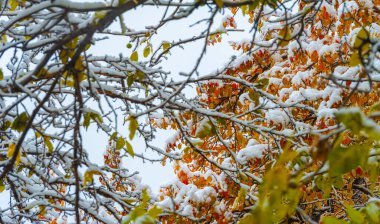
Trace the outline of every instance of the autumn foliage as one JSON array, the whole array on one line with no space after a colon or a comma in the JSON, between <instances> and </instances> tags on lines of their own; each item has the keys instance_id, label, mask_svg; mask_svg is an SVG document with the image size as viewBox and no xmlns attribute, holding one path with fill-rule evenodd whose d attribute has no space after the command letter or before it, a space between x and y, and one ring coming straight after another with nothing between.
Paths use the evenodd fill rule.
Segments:
<instances>
[{"instance_id":1,"label":"autumn foliage","mask_svg":"<svg viewBox=\"0 0 380 224\"><path fill-rule=\"evenodd\" d=\"M377 124L366 120L365 115L373 114L377 109L379 98L379 83L368 81L373 73L366 69L369 65L367 60L371 45L370 38L380 38L379 1L342 1L322 2L316 9L311 2L296 1L300 13L287 21L277 23L271 22L284 15L279 15L273 19L262 15L257 24L258 45L247 42L232 43L232 47L243 54L242 59L214 79L197 83L197 92L201 107L195 112L184 112L163 124L160 120L156 126L163 128L175 128L179 135L167 148L168 152L178 150L182 151L182 160L175 163L174 169L179 179L161 190L161 205L171 207L183 216L163 216L162 221L170 223L195 221L225 223L237 222L246 223L312 222L333 223L347 221L355 223L378 223L380 202L377 198L379 167L376 147L379 134ZM249 15L249 21L262 12L262 7L243 7L230 9L234 16L241 19L241 14ZM361 110L339 110L345 107L357 107ZM348 130L339 129L338 122L343 122ZM232 16L223 26L230 26L229 20L238 23ZM218 42L211 38L211 44Z\"/></svg>"}]
</instances>

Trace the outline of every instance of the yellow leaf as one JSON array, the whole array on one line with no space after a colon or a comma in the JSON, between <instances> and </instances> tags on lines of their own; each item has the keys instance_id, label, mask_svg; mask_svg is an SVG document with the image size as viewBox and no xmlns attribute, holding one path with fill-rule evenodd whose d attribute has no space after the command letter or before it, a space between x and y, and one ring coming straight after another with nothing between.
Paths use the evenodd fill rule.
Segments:
<instances>
[{"instance_id":1,"label":"yellow leaf","mask_svg":"<svg viewBox=\"0 0 380 224\"><path fill-rule=\"evenodd\" d=\"M369 38L368 33L363 27L357 34L354 42L353 48L358 49L363 46L364 41L368 39Z\"/></svg>"},{"instance_id":2,"label":"yellow leaf","mask_svg":"<svg viewBox=\"0 0 380 224\"><path fill-rule=\"evenodd\" d=\"M2 43L5 44L7 42L7 38L5 34L3 34L1 38L2 39Z\"/></svg>"},{"instance_id":3,"label":"yellow leaf","mask_svg":"<svg viewBox=\"0 0 380 224\"><path fill-rule=\"evenodd\" d=\"M246 13L248 6L247 5L243 5L241 6L240 7L243 17L244 15L245 17Z\"/></svg>"},{"instance_id":4,"label":"yellow leaf","mask_svg":"<svg viewBox=\"0 0 380 224\"><path fill-rule=\"evenodd\" d=\"M53 146L52 142L51 142L49 137L44 137L43 142L44 140L45 145L48 149L49 154L50 153L53 153Z\"/></svg>"},{"instance_id":5,"label":"yellow leaf","mask_svg":"<svg viewBox=\"0 0 380 224\"><path fill-rule=\"evenodd\" d=\"M128 120L129 120L129 138L132 140L134 137L136 131L138 127L138 123L135 117L131 116Z\"/></svg>"},{"instance_id":6,"label":"yellow leaf","mask_svg":"<svg viewBox=\"0 0 380 224\"><path fill-rule=\"evenodd\" d=\"M9 0L10 10L10 11L14 11L17 7L18 5L18 1L16 0Z\"/></svg>"},{"instance_id":7,"label":"yellow leaf","mask_svg":"<svg viewBox=\"0 0 380 224\"><path fill-rule=\"evenodd\" d=\"M83 186L87 186L88 183L92 183L93 181L93 176L96 175L101 175L101 172L97 170L87 170L84 174L84 179Z\"/></svg>"},{"instance_id":8,"label":"yellow leaf","mask_svg":"<svg viewBox=\"0 0 380 224\"><path fill-rule=\"evenodd\" d=\"M79 38L77 37L74 38L69 42L66 44L64 45L70 50L71 54L70 52L70 57L73 57L75 53L75 51L74 51L76 48L77 47Z\"/></svg>"},{"instance_id":9,"label":"yellow leaf","mask_svg":"<svg viewBox=\"0 0 380 224\"><path fill-rule=\"evenodd\" d=\"M146 57L148 57L150 53L150 47L148 46L144 48L143 56Z\"/></svg>"},{"instance_id":10,"label":"yellow leaf","mask_svg":"<svg viewBox=\"0 0 380 224\"><path fill-rule=\"evenodd\" d=\"M218 8L222 8L223 6L223 0L215 0L215 2L218 7Z\"/></svg>"},{"instance_id":11,"label":"yellow leaf","mask_svg":"<svg viewBox=\"0 0 380 224\"><path fill-rule=\"evenodd\" d=\"M3 182L4 181L0 181L0 193L4 191L5 190L5 186Z\"/></svg>"},{"instance_id":12,"label":"yellow leaf","mask_svg":"<svg viewBox=\"0 0 380 224\"><path fill-rule=\"evenodd\" d=\"M12 123L12 124L11 128L19 132L23 132L25 129L28 123L29 118L26 112L22 112L19 116L16 117Z\"/></svg>"},{"instance_id":13,"label":"yellow leaf","mask_svg":"<svg viewBox=\"0 0 380 224\"><path fill-rule=\"evenodd\" d=\"M70 79L65 79L67 80L61 80L60 84L61 83L63 85L65 85L69 87L74 87L74 81Z\"/></svg>"},{"instance_id":14,"label":"yellow leaf","mask_svg":"<svg viewBox=\"0 0 380 224\"><path fill-rule=\"evenodd\" d=\"M79 59L76 61L75 62L74 68L78 71L83 71L84 70L84 66L83 65L82 60Z\"/></svg>"},{"instance_id":15,"label":"yellow leaf","mask_svg":"<svg viewBox=\"0 0 380 224\"><path fill-rule=\"evenodd\" d=\"M11 158L16 147L16 145L12 143L12 144L9 145L7 153L7 157L10 158Z\"/></svg>"},{"instance_id":16,"label":"yellow leaf","mask_svg":"<svg viewBox=\"0 0 380 224\"><path fill-rule=\"evenodd\" d=\"M354 52L351 56L349 60L349 65L352 67L357 66L357 65L361 64L361 60L358 52Z\"/></svg>"},{"instance_id":17,"label":"yellow leaf","mask_svg":"<svg viewBox=\"0 0 380 224\"><path fill-rule=\"evenodd\" d=\"M258 106L260 102L259 101L260 95L259 93L252 90L249 90L249 96L251 100L255 103L255 106Z\"/></svg>"},{"instance_id":18,"label":"yellow leaf","mask_svg":"<svg viewBox=\"0 0 380 224\"><path fill-rule=\"evenodd\" d=\"M95 12L95 18L98 20L102 19L107 15L107 11L103 10L101 11L99 11Z\"/></svg>"},{"instance_id":19,"label":"yellow leaf","mask_svg":"<svg viewBox=\"0 0 380 224\"><path fill-rule=\"evenodd\" d=\"M4 75L2 69L0 67L0 81L4 79Z\"/></svg>"},{"instance_id":20,"label":"yellow leaf","mask_svg":"<svg viewBox=\"0 0 380 224\"><path fill-rule=\"evenodd\" d=\"M79 83L80 82L81 82L87 79L87 77L86 73L82 71L83 72L77 73Z\"/></svg>"},{"instance_id":21,"label":"yellow leaf","mask_svg":"<svg viewBox=\"0 0 380 224\"><path fill-rule=\"evenodd\" d=\"M240 206L244 203L247 192L244 188L240 188L239 193L238 191L238 196L236 197L234 202L233 205L232 209L234 210L238 210Z\"/></svg>"},{"instance_id":22,"label":"yellow leaf","mask_svg":"<svg viewBox=\"0 0 380 224\"><path fill-rule=\"evenodd\" d=\"M163 50L166 51L170 48L171 44L168 42L163 42L162 45Z\"/></svg>"},{"instance_id":23,"label":"yellow leaf","mask_svg":"<svg viewBox=\"0 0 380 224\"><path fill-rule=\"evenodd\" d=\"M39 205L40 213L40 214L44 216L46 213L46 207L42 205Z\"/></svg>"},{"instance_id":24,"label":"yellow leaf","mask_svg":"<svg viewBox=\"0 0 380 224\"><path fill-rule=\"evenodd\" d=\"M68 61L68 54L67 50L61 50L59 54L59 58L61 59L62 63L66 64Z\"/></svg>"},{"instance_id":25,"label":"yellow leaf","mask_svg":"<svg viewBox=\"0 0 380 224\"><path fill-rule=\"evenodd\" d=\"M129 154L130 154L133 159L134 157L134 151L131 144L127 141L125 141L126 149L128 153Z\"/></svg>"},{"instance_id":26,"label":"yellow leaf","mask_svg":"<svg viewBox=\"0 0 380 224\"><path fill-rule=\"evenodd\" d=\"M162 213L162 209L158 207L156 205L154 206L150 209L149 210L147 213L151 218L155 219Z\"/></svg>"},{"instance_id":27,"label":"yellow leaf","mask_svg":"<svg viewBox=\"0 0 380 224\"><path fill-rule=\"evenodd\" d=\"M85 187L88 183L92 183L93 181L93 176L94 174L90 171L86 171L84 175L84 179L83 186Z\"/></svg>"},{"instance_id":28,"label":"yellow leaf","mask_svg":"<svg viewBox=\"0 0 380 224\"><path fill-rule=\"evenodd\" d=\"M87 128L85 129L87 130L90 124L91 113L90 115L90 113L86 113L84 116L83 125L83 127Z\"/></svg>"},{"instance_id":29,"label":"yellow leaf","mask_svg":"<svg viewBox=\"0 0 380 224\"><path fill-rule=\"evenodd\" d=\"M125 143L125 141L123 137L119 137L116 142L116 148L114 149L119 150L124 147Z\"/></svg>"},{"instance_id":30,"label":"yellow leaf","mask_svg":"<svg viewBox=\"0 0 380 224\"><path fill-rule=\"evenodd\" d=\"M131 55L130 57L131 61L138 61L138 55L137 51L134 51Z\"/></svg>"},{"instance_id":31,"label":"yellow leaf","mask_svg":"<svg viewBox=\"0 0 380 224\"><path fill-rule=\"evenodd\" d=\"M8 159L12 158L12 157L14 154L16 148L16 144L12 144L14 143L10 144L8 148L7 155ZM16 157L15 165L17 166L20 163L21 159L21 152L19 151Z\"/></svg>"},{"instance_id":32,"label":"yellow leaf","mask_svg":"<svg viewBox=\"0 0 380 224\"><path fill-rule=\"evenodd\" d=\"M89 44L86 44L85 49L85 51L89 50L91 47L92 46L90 42Z\"/></svg>"},{"instance_id":33,"label":"yellow leaf","mask_svg":"<svg viewBox=\"0 0 380 224\"><path fill-rule=\"evenodd\" d=\"M279 31L279 36L281 39L279 42L279 46L283 47L287 45L291 39L292 38L292 34L290 29L288 28L290 27L285 27Z\"/></svg>"}]
</instances>

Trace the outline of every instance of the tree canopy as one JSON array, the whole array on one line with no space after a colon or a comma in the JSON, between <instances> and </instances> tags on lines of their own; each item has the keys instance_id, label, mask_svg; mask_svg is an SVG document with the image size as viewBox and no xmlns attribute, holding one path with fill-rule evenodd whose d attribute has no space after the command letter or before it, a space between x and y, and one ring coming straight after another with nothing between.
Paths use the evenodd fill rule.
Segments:
<instances>
[{"instance_id":1,"label":"tree canopy","mask_svg":"<svg viewBox=\"0 0 380 224\"><path fill-rule=\"evenodd\" d=\"M380 127L378 123L380 114L380 0L207 0L186 1L178 0L100 0L88 2L69 0L0 0L1 57L0 84L0 192L10 194L9 201L0 204L0 223L70 223L304 223L380 223L379 177L380 171ZM128 164L122 161L126 158L173 165L176 178L161 188L156 196L142 185L137 173L128 171ZM216 47L232 32L249 32L250 39L243 38L230 41L230 48L237 56L225 59L225 66L215 67L214 72L203 74L198 67L204 62L207 50ZM177 74L163 66L176 48L191 48L193 42L201 42L201 49L191 70ZM203 30L177 40L165 40L157 44L161 31L170 24L190 19L194 26L202 24ZM89 160L90 151L83 146L83 137L89 128L107 134L108 147L92 149L104 151L103 163ZM149 18L153 6L160 18L154 25L135 31L123 16L134 9ZM108 49L110 53L102 54L92 51L105 39L124 37L119 49ZM167 148L161 148L152 143L162 129L176 130L176 134L168 140ZM151 157L134 148L132 141L136 135L144 140L145 149L156 153L158 157ZM204 18L193 17L198 10L204 10ZM120 125L128 127L129 133L120 132ZM188 94L186 89L192 89L193 94Z\"/></svg>"}]
</instances>

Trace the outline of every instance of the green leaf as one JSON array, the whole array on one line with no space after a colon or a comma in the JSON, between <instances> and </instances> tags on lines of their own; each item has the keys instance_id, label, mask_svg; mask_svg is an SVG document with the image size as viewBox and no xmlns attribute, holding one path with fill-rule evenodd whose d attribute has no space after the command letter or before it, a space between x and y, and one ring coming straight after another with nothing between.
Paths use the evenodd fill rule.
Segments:
<instances>
[{"instance_id":1,"label":"green leaf","mask_svg":"<svg viewBox=\"0 0 380 224\"><path fill-rule=\"evenodd\" d=\"M375 189L375 187L380 175L380 170L378 166L378 164L374 163L368 163L366 169L368 171L370 187L370 191L373 193Z\"/></svg>"},{"instance_id":2,"label":"green leaf","mask_svg":"<svg viewBox=\"0 0 380 224\"><path fill-rule=\"evenodd\" d=\"M314 182L317 188L323 191L323 198L325 199L329 198L332 187L333 186L338 189L342 188L344 186L344 182L342 177L341 176L335 177L330 177L327 175L319 175L315 178Z\"/></svg>"},{"instance_id":3,"label":"green leaf","mask_svg":"<svg viewBox=\"0 0 380 224\"><path fill-rule=\"evenodd\" d=\"M257 83L256 87L260 89L264 89L268 86L269 82L269 79L267 78L262 78L264 79L260 79Z\"/></svg>"},{"instance_id":4,"label":"green leaf","mask_svg":"<svg viewBox=\"0 0 380 224\"><path fill-rule=\"evenodd\" d=\"M255 106L258 106L259 104L259 102L260 94L252 90L250 90L248 96L249 94L250 99L255 103Z\"/></svg>"},{"instance_id":5,"label":"green leaf","mask_svg":"<svg viewBox=\"0 0 380 224\"><path fill-rule=\"evenodd\" d=\"M102 19L107 15L107 11L106 10L103 10L95 12L95 17L97 20L101 20Z\"/></svg>"},{"instance_id":6,"label":"green leaf","mask_svg":"<svg viewBox=\"0 0 380 224\"><path fill-rule=\"evenodd\" d=\"M132 52L132 53L130 57L131 61L138 61L138 53L139 52L136 51Z\"/></svg>"},{"instance_id":7,"label":"green leaf","mask_svg":"<svg viewBox=\"0 0 380 224\"><path fill-rule=\"evenodd\" d=\"M85 129L87 130L90 124L90 114L88 113L87 112L84 116L83 127L87 128Z\"/></svg>"},{"instance_id":8,"label":"green leaf","mask_svg":"<svg viewBox=\"0 0 380 224\"><path fill-rule=\"evenodd\" d=\"M264 2L272 8L272 9L276 9L277 7L277 0L268 0Z\"/></svg>"},{"instance_id":9,"label":"green leaf","mask_svg":"<svg viewBox=\"0 0 380 224\"><path fill-rule=\"evenodd\" d=\"M342 177L343 176L339 176L337 177L331 178L332 184L336 189L342 189L340 188L344 187L344 181Z\"/></svg>"},{"instance_id":10,"label":"green leaf","mask_svg":"<svg viewBox=\"0 0 380 224\"><path fill-rule=\"evenodd\" d=\"M238 221L238 224L251 224L256 223L256 220L254 216L250 213L246 213L243 217L243 218Z\"/></svg>"},{"instance_id":11,"label":"green leaf","mask_svg":"<svg viewBox=\"0 0 380 224\"><path fill-rule=\"evenodd\" d=\"M363 112L358 108L352 108L348 109L342 109L338 111L335 115L338 121L344 124L345 127L350 130L355 134L358 134L372 139L373 140L380 140L380 126L372 120L364 116Z\"/></svg>"},{"instance_id":12,"label":"green leaf","mask_svg":"<svg viewBox=\"0 0 380 224\"><path fill-rule=\"evenodd\" d=\"M325 177L325 176L320 175L315 178L314 182L318 189L320 189L323 193L323 198L326 199L329 197L331 190L332 185L331 180L329 177Z\"/></svg>"},{"instance_id":13,"label":"green leaf","mask_svg":"<svg viewBox=\"0 0 380 224\"><path fill-rule=\"evenodd\" d=\"M146 188L145 187L142 191L141 196L141 202L138 206L134 207L127 217L123 220L122 224L127 224L133 222L134 222L138 219L139 219L139 223L155 223L156 216L157 217L162 211L161 209L155 206L150 209L149 211L146 211L146 208L150 199L150 197L148 193Z\"/></svg>"},{"instance_id":14,"label":"green leaf","mask_svg":"<svg viewBox=\"0 0 380 224\"><path fill-rule=\"evenodd\" d=\"M279 32L279 36L281 39L279 41L279 46L284 47L288 44L292 37L292 33L289 27L285 26L287 27L282 28Z\"/></svg>"},{"instance_id":15,"label":"green leaf","mask_svg":"<svg viewBox=\"0 0 380 224\"><path fill-rule=\"evenodd\" d=\"M195 135L196 137L201 138L205 138L211 136L215 134L215 128L212 124L211 121L206 121L208 122L201 123L201 124L197 129Z\"/></svg>"},{"instance_id":16,"label":"green leaf","mask_svg":"<svg viewBox=\"0 0 380 224\"><path fill-rule=\"evenodd\" d=\"M110 136L110 140L115 140L117 136L117 134L119 133L115 132Z\"/></svg>"},{"instance_id":17,"label":"green leaf","mask_svg":"<svg viewBox=\"0 0 380 224\"><path fill-rule=\"evenodd\" d=\"M252 211L255 220L253 223L257 224L266 223L278 223L286 217L294 213L299 202L300 192L298 186L298 179L290 175L290 172L287 168L289 162L294 160L298 155L298 153L287 148L278 159L274 167L273 167L264 175L263 184L259 186L258 202Z\"/></svg>"},{"instance_id":18,"label":"green leaf","mask_svg":"<svg viewBox=\"0 0 380 224\"><path fill-rule=\"evenodd\" d=\"M134 151L131 144L126 140L125 142L126 148L126 152L127 150L128 154L130 154L133 159L134 157Z\"/></svg>"},{"instance_id":19,"label":"green leaf","mask_svg":"<svg viewBox=\"0 0 380 224\"><path fill-rule=\"evenodd\" d=\"M123 34L125 34L127 29L122 15L120 15L119 18L120 25L122 33Z\"/></svg>"},{"instance_id":20,"label":"green leaf","mask_svg":"<svg viewBox=\"0 0 380 224\"><path fill-rule=\"evenodd\" d=\"M148 215L152 218L155 219L162 213L162 209L156 206L154 206L150 209L149 210L147 214Z\"/></svg>"},{"instance_id":21,"label":"green leaf","mask_svg":"<svg viewBox=\"0 0 380 224\"><path fill-rule=\"evenodd\" d=\"M346 173L359 166L365 166L368 159L369 154L370 144L359 144L351 146L345 148L341 147L334 148L328 156L329 166L330 166L329 171L329 176L333 177L335 176L339 176Z\"/></svg>"},{"instance_id":22,"label":"green leaf","mask_svg":"<svg viewBox=\"0 0 380 224\"><path fill-rule=\"evenodd\" d=\"M102 121L101 115L96 112L88 111L90 112L87 112L84 116L83 126L84 126L87 130L90 124L90 121L91 119L96 122L101 123L102 123L103 119Z\"/></svg>"},{"instance_id":23,"label":"green leaf","mask_svg":"<svg viewBox=\"0 0 380 224\"><path fill-rule=\"evenodd\" d=\"M376 112L380 110L380 102L378 102L373 105L371 107L369 111L371 113Z\"/></svg>"},{"instance_id":24,"label":"green leaf","mask_svg":"<svg viewBox=\"0 0 380 224\"><path fill-rule=\"evenodd\" d=\"M346 209L348 216L353 224L360 224L365 223L365 215L360 212L356 210L347 204L345 204Z\"/></svg>"},{"instance_id":25,"label":"green leaf","mask_svg":"<svg viewBox=\"0 0 380 224\"><path fill-rule=\"evenodd\" d=\"M349 223L345 221L341 219L340 219L330 216L323 216L322 221L323 224L347 224Z\"/></svg>"},{"instance_id":26,"label":"green leaf","mask_svg":"<svg viewBox=\"0 0 380 224\"><path fill-rule=\"evenodd\" d=\"M22 112L18 117L16 117L12 124L11 128L19 132L23 132L25 129L29 119L29 117L26 112Z\"/></svg>"},{"instance_id":27,"label":"green leaf","mask_svg":"<svg viewBox=\"0 0 380 224\"><path fill-rule=\"evenodd\" d=\"M145 58L149 56L151 49L149 46L147 46L144 48L143 55Z\"/></svg>"},{"instance_id":28,"label":"green leaf","mask_svg":"<svg viewBox=\"0 0 380 224\"><path fill-rule=\"evenodd\" d=\"M149 203L150 197L148 193L147 188L144 188L142 191L141 200L142 198L142 205L147 205L148 201Z\"/></svg>"},{"instance_id":29,"label":"green leaf","mask_svg":"<svg viewBox=\"0 0 380 224\"><path fill-rule=\"evenodd\" d=\"M370 203L368 203L365 209L365 211L367 215L368 221L371 221L368 223L380 223L380 208L376 203L372 202Z\"/></svg>"},{"instance_id":30,"label":"green leaf","mask_svg":"<svg viewBox=\"0 0 380 224\"><path fill-rule=\"evenodd\" d=\"M4 79L4 75L2 69L0 67L0 81Z\"/></svg>"},{"instance_id":31,"label":"green leaf","mask_svg":"<svg viewBox=\"0 0 380 224\"><path fill-rule=\"evenodd\" d=\"M135 76L133 75L129 75L127 79L127 83L128 87L131 87L133 83L135 80Z\"/></svg>"},{"instance_id":32,"label":"green leaf","mask_svg":"<svg viewBox=\"0 0 380 224\"><path fill-rule=\"evenodd\" d=\"M249 8L248 7L249 11L253 11L256 7L257 9L258 4L259 6L260 1L253 1L253 3L248 6Z\"/></svg>"},{"instance_id":33,"label":"green leaf","mask_svg":"<svg viewBox=\"0 0 380 224\"><path fill-rule=\"evenodd\" d=\"M129 138L132 140L134 138L136 131L138 127L138 122L134 116L130 116L128 120L129 120Z\"/></svg>"},{"instance_id":34,"label":"green leaf","mask_svg":"<svg viewBox=\"0 0 380 224\"><path fill-rule=\"evenodd\" d=\"M95 112L89 112L90 114L90 118L96 122L102 123L103 122L102 118L99 113Z\"/></svg>"},{"instance_id":35,"label":"green leaf","mask_svg":"<svg viewBox=\"0 0 380 224\"><path fill-rule=\"evenodd\" d=\"M145 73L141 72L143 71L138 70L136 73L136 78L137 76L138 80L143 81L144 77L145 77Z\"/></svg>"},{"instance_id":36,"label":"green leaf","mask_svg":"<svg viewBox=\"0 0 380 224\"><path fill-rule=\"evenodd\" d=\"M122 149L124 146L125 145L125 141L123 137L119 137L116 142L116 148L114 149L118 150Z\"/></svg>"},{"instance_id":37,"label":"green leaf","mask_svg":"<svg viewBox=\"0 0 380 224\"><path fill-rule=\"evenodd\" d=\"M10 127L11 127L12 124L13 123L8 120L7 120L5 121L4 122L1 127L1 130L4 131L8 129Z\"/></svg>"}]
</instances>

